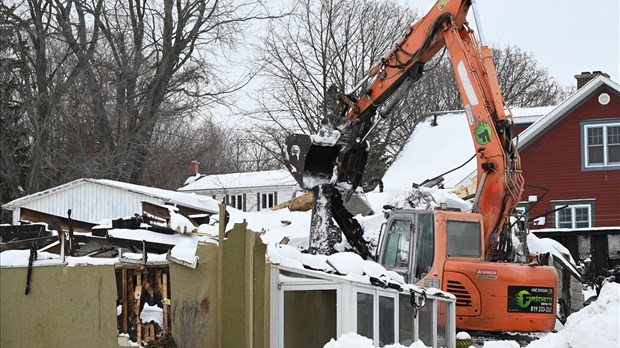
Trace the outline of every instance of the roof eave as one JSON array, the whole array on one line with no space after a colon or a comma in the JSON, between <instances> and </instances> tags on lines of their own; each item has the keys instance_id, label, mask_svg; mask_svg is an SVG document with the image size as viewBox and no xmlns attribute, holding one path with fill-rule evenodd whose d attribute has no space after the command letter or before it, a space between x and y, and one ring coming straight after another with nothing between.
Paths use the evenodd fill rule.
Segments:
<instances>
[{"instance_id":1,"label":"roof eave","mask_svg":"<svg viewBox=\"0 0 620 348\"><path fill-rule=\"evenodd\" d=\"M24 202L28 202L33 200L39 197L50 193L61 192L71 187L75 186L84 182L93 182L97 180L86 178L81 178L76 180L57 186L22 197L16 199L2 205L2 209L8 210L12 211L21 206Z\"/></svg>"},{"instance_id":2,"label":"roof eave","mask_svg":"<svg viewBox=\"0 0 620 348\"><path fill-rule=\"evenodd\" d=\"M539 135L543 133L559 120L564 115L573 108L577 106L587 96L594 92L603 85L607 85L613 90L620 94L620 85L602 75L599 75L578 90L563 102L561 103L548 114L532 124L518 136L519 142L518 148L521 150L525 148L538 138Z\"/></svg>"}]
</instances>

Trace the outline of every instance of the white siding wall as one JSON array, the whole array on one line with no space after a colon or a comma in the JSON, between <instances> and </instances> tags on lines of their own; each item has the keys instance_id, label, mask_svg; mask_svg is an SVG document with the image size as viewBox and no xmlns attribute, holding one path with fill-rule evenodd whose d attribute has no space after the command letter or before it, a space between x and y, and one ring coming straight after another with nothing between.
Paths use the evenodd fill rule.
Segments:
<instances>
[{"instance_id":1,"label":"white siding wall","mask_svg":"<svg viewBox=\"0 0 620 348\"><path fill-rule=\"evenodd\" d=\"M225 195L241 195L245 194L246 198L246 211L257 212L257 194L277 192L277 205L292 199L298 190L296 186L282 187L284 186L267 186L269 187L251 188L241 188L221 189L217 189L194 191L183 191L186 192L193 192L199 195L203 195L211 197L215 196L215 200L222 201Z\"/></svg>"},{"instance_id":2,"label":"white siding wall","mask_svg":"<svg viewBox=\"0 0 620 348\"><path fill-rule=\"evenodd\" d=\"M103 219L113 219L132 216L137 213L141 214L141 202L146 201L163 205L164 201L150 196L132 192L121 189L89 182L83 182L58 192L51 192L38 198L21 205L26 208L50 214L67 217L67 210L72 209L72 219L93 223L97 223Z\"/></svg>"}]
</instances>

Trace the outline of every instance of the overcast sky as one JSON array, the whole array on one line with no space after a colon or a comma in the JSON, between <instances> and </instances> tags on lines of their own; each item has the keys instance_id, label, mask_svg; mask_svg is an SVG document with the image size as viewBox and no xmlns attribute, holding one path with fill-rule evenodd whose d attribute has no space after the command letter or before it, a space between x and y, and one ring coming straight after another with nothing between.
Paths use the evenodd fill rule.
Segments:
<instances>
[{"instance_id":1,"label":"overcast sky","mask_svg":"<svg viewBox=\"0 0 620 348\"><path fill-rule=\"evenodd\" d=\"M620 83L620 0L477 0L484 34L489 44L502 46L515 45L528 52L532 53L540 66L548 69L551 76L565 86L576 86L575 75L585 71L602 71L607 73L613 81ZM437 0L395 0L402 4L418 10L421 16L427 13ZM239 111L233 111L221 107L212 113L225 123L228 115L236 115ZM253 107L253 103L248 96L240 94L237 98L240 108L248 110ZM261 81L256 80L244 89L246 94L253 95ZM471 24L475 22L471 10L468 19ZM270 0L279 5L279 0ZM238 67L237 71L248 68ZM235 117L232 122L237 122Z\"/></svg>"},{"instance_id":2,"label":"overcast sky","mask_svg":"<svg viewBox=\"0 0 620 348\"><path fill-rule=\"evenodd\" d=\"M502 47L509 45L515 45L526 51L533 53L540 66L548 68L551 75L564 85L575 85L574 75L582 72L599 70L608 73L613 81L620 82L620 0L477 0L483 31L490 45L498 44ZM437 0L397 0L401 3L418 9L422 15L428 12ZM474 23L471 9L467 20Z\"/></svg>"}]
</instances>

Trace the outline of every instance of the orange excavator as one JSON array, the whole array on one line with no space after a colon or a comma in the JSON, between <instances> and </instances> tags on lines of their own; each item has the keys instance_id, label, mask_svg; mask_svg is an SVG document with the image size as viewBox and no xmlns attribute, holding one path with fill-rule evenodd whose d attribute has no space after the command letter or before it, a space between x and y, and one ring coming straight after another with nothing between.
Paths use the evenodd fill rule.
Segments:
<instances>
[{"instance_id":1,"label":"orange excavator","mask_svg":"<svg viewBox=\"0 0 620 348\"><path fill-rule=\"evenodd\" d=\"M378 261L388 269L399 272L411 283L424 287L437 287L456 296L456 323L458 328L466 330L535 332L553 330L556 318L557 274L553 267L525 258L517 261L512 245L510 215L519 201L524 185L519 156L512 135L512 117L502 97L490 48L485 45L479 23L475 0L439 0L425 16L413 24L386 54L369 71L366 77L352 91L338 95L338 108L319 133L314 135L294 134L287 139L286 160L292 174L303 188L314 191L314 201L310 251L333 253L334 238L326 230L325 219L334 218L350 244L366 259L372 258L363 230L344 205L360 185L369 152L367 137L398 102L408 87L422 76L424 65L444 47L448 50L476 151L477 167L477 191L474 198L472 211L463 212L452 209L418 210L397 210L390 215L378 248ZM465 18L471 7L483 45L479 44Z\"/></svg>"}]
</instances>

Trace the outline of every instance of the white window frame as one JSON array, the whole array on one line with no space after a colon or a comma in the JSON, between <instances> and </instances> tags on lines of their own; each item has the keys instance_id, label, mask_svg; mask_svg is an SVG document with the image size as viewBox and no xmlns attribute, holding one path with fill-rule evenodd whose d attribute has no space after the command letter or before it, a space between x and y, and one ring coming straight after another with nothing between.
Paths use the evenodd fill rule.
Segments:
<instances>
[{"instance_id":1,"label":"white window frame","mask_svg":"<svg viewBox=\"0 0 620 348\"><path fill-rule=\"evenodd\" d=\"M395 342L391 344L397 344L399 340L399 320L398 316L399 312L399 292L394 292L384 291L377 289L370 289L359 287L355 287L354 290L355 298L351 301L355 302L353 316L355 333L358 333L357 320L358 311L357 302L357 294L361 293L373 296L373 342L375 342L375 346L379 346L380 334L380 326L381 324L379 319L380 301L380 296L392 299L394 305L393 318L393 332L392 334ZM417 340L417 332L415 337ZM415 326L417 329L417 324Z\"/></svg>"},{"instance_id":2,"label":"white window frame","mask_svg":"<svg viewBox=\"0 0 620 348\"><path fill-rule=\"evenodd\" d=\"M378 344L380 340L380 327L381 323L379 319L380 317L380 297L390 298L393 302L393 315L392 324L393 322L392 335L394 341L391 345L399 343L399 317L398 319L399 311L399 298L398 293L394 292L383 292L378 289L375 298L375 311L374 315L377 320L374 324L375 326L375 340Z\"/></svg>"},{"instance_id":3,"label":"white window frame","mask_svg":"<svg viewBox=\"0 0 620 348\"><path fill-rule=\"evenodd\" d=\"M608 127L613 127L620 126L620 120L614 120L596 121L587 121L581 123L581 133L582 137L581 141L582 153L582 170L597 170L620 169L620 162L616 163L609 163L609 159ZM603 138L603 164L590 164L588 145L589 147L588 138L588 130L594 128L602 128L603 132L602 136Z\"/></svg>"},{"instance_id":4,"label":"white window frame","mask_svg":"<svg viewBox=\"0 0 620 348\"><path fill-rule=\"evenodd\" d=\"M556 209L562 206L567 205L566 209L570 209L571 213L571 227L560 227L560 220L559 222L560 214L560 210L554 211L554 228L589 228L593 227L594 214L593 213L594 209L594 205L592 201L580 202L570 202L552 201L553 209ZM587 208L588 212L588 227L576 227L577 222L576 219L576 208Z\"/></svg>"},{"instance_id":5,"label":"white window frame","mask_svg":"<svg viewBox=\"0 0 620 348\"><path fill-rule=\"evenodd\" d=\"M227 194L226 197L226 201L227 205L239 210L245 210L243 209L244 203L244 199L243 194ZM231 197L235 197L235 203L233 206Z\"/></svg>"},{"instance_id":6,"label":"white window frame","mask_svg":"<svg viewBox=\"0 0 620 348\"><path fill-rule=\"evenodd\" d=\"M372 327L374 337L370 338L374 341L372 342L377 342L378 340L377 336L379 331L378 328L378 297L376 291L369 289L362 288L358 288L354 290L355 298L353 302L356 304L353 307L354 311L353 315L352 320L354 320L353 324L355 328L354 332L359 334L357 324L358 310L357 301L357 297L358 293L366 294L367 295L371 295L373 299L373 329Z\"/></svg>"},{"instance_id":7,"label":"white window frame","mask_svg":"<svg viewBox=\"0 0 620 348\"><path fill-rule=\"evenodd\" d=\"M259 203L260 205L260 209L269 209L277 205L275 192L270 192L268 193L261 193L261 198ZM271 202L272 204L270 206L270 199L271 197Z\"/></svg>"}]
</instances>

